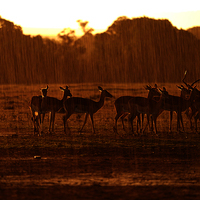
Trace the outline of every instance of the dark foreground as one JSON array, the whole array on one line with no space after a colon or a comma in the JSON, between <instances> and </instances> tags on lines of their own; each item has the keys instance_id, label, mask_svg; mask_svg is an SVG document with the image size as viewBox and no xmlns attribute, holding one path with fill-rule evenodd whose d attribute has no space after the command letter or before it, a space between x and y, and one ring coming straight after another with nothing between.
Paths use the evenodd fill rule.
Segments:
<instances>
[{"instance_id":1,"label":"dark foreground","mask_svg":"<svg viewBox=\"0 0 200 200\"><path fill-rule=\"evenodd\" d=\"M78 134L74 132L71 136L67 136L62 133L58 133L54 135L46 135L42 137L34 136L30 134L9 135L0 137L0 199L96 199L200 199L200 136L193 133L190 134L164 133L157 136L149 134L142 136L131 136L125 135L121 138L119 137L115 138L109 130L104 133L93 136L89 133ZM33 156L41 156L35 158Z\"/></svg>"}]
</instances>

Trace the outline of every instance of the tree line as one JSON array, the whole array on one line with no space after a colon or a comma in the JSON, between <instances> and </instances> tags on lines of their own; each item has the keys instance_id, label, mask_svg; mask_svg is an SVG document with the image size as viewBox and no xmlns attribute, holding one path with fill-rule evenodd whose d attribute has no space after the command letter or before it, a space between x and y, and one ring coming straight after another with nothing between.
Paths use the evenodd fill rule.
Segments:
<instances>
[{"instance_id":1,"label":"tree line","mask_svg":"<svg viewBox=\"0 0 200 200\"><path fill-rule=\"evenodd\" d=\"M21 27L7 20L0 18L0 72L1 70L0 84L23 84L52 83L76 83L91 82L116 83L159 82L180 82L186 69L189 71L188 76L188 81L193 81L200 77L200 40L190 31L180 30L173 26L169 20L157 20L145 17L128 19L127 17L118 17L104 33L92 34L93 29L84 30L84 35L79 38L75 37L73 30L63 34L58 34L60 41L41 37L40 35L36 36L24 35ZM83 28L87 25L82 23Z\"/></svg>"}]
</instances>

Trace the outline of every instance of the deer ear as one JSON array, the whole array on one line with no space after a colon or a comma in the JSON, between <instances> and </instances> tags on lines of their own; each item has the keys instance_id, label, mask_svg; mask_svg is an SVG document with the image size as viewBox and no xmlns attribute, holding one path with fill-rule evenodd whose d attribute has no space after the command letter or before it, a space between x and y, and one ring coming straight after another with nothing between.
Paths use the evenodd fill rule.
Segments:
<instances>
[{"instance_id":1,"label":"deer ear","mask_svg":"<svg viewBox=\"0 0 200 200\"><path fill-rule=\"evenodd\" d=\"M178 86L177 86L181 91L182 89L182 87Z\"/></svg>"},{"instance_id":2,"label":"deer ear","mask_svg":"<svg viewBox=\"0 0 200 200\"><path fill-rule=\"evenodd\" d=\"M66 90L62 87L59 88L63 91Z\"/></svg>"},{"instance_id":3,"label":"deer ear","mask_svg":"<svg viewBox=\"0 0 200 200\"><path fill-rule=\"evenodd\" d=\"M98 86L98 89L102 92L103 91L102 87Z\"/></svg>"},{"instance_id":4,"label":"deer ear","mask_svg":"<svg viewBox=\"0 0 200 200\"><path fill-rule=\"evenodd\" d=\"M151 88L151 86L150 85L146 85L146 87L143 87L147 90L150 90Z\"/></svg>"},{"instance_id":5,"label":"deer ear","mask_svg":"<svg viewBox=\"0 0 200 200\"><path fill-rule=\"evenodd\" d=\"M46 88L41 88L40 91L44 90L48 90L49 86L48 88L48 84Z\"/></svg>"}]
</instances>

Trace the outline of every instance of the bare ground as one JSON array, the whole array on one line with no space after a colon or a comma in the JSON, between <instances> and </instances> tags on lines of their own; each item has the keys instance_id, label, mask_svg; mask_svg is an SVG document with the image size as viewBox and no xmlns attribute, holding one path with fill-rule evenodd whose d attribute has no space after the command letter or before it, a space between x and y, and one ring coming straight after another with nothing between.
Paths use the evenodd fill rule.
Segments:
<instances>
[{"instance_id":1,"label":"bare ground","mask_svg":"<svg viewBox=\"0 0 200 200\"><path fill-rule=\"evenodd\" d=\"M115 115L115 111L113 105L113 100L106 101L104 106L94 117L97 134L93 135L90 121L87 123L83 133L77 132L83 122L83 117L75 115L70 118L69 123L71 130L71 134L65 135L63 131L62 118L61 114L56 116L56 123L55 134L51 135L47 134L48 124L48 117L46 117L45 133L42 137L34 136L29 110L27 102L31 96L36 94L40 87L17 86L13 88L4 86L1 91L0 102L2 110L0 118L0 199L199 199L200 195L200 135L189 130L189 122L184 116L184 123L187 131L183 133L177 133L175 130L175 119L173 125L173 132L169 134L168 129L169 124L168 119L169 113L165 112L158 118L158 124L159 136L149 132L143 135L138 135L134 136L129 134L128 127L126 133L122 130L120 121L118 126L119 134L115 136L112 129ZM124 87L120 85L116 87L110 85L105 88L117 97L121 95L133 93L146 95L145 91L140 93L142 86L138 86L133 91L128 88L119 90ZM98 92L93 85L89 88L78 90L78 86L73 85L71 91L76 97L82 94L86 96L91 93L88 97L94 97ZM59 91L55 93L57 86L49 86L53 89L49 96L57 96L61 98ZM175 90L169 86L172 92Z\"/></svg>"}]
</instances>

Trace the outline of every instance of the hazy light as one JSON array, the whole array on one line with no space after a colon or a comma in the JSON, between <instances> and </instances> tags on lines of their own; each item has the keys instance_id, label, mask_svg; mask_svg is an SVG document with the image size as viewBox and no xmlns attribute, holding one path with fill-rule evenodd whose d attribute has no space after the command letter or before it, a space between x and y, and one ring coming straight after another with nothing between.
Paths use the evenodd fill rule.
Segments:
<instances>
[{"instance_id":1,"label":"hazy light","mask_svg":"<svg viewBox=\"0 0 200 200\"><path fill-rule=\"evenodd\" d=\"M2 2L1 1L0 11L0 15L4 18L14 22L16 24L25 28L42 28L44 32L46 28L53 28L53 30L67 28L76 29L80 27L76 21L80 19L84 21L89 21L89 26L95 29L105 30L115 20L120 16L135 17L144 16L158 18L168 18L175 26L184 28L193 26L193 24L200 25L200 20L199 13L194 19L194 15L189 16L189 11L199 11L200 14L200 2L195 0L186 1L176 0L161 1L159 0L136 0L126 0L122 1L116 0L102 0L98 1L90 0L72 0L74 1L60 0L55 1L49 0L11 0L7 0ZM184 13L181 16L180 13Z\"/></svg>"}]
</instances>

